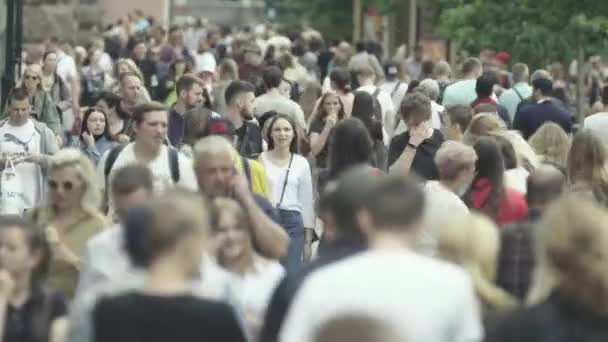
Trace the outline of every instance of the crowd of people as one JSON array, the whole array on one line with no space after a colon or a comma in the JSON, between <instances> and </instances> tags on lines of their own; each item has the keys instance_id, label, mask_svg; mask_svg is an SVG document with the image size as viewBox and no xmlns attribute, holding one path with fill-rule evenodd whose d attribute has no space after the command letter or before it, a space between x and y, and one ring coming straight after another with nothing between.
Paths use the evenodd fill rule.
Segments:
<instances>
[{"instance_id":1,"label":"crowd of people","mask_svg":"<svg viewBox=\"0 0 608 342\"><path fill-rule=\"evenodd\" d=\"M402 46L393 58L385 58L381 46L373 42L329 42L311 28L294 32L265 24L240 29L217 26L201 19L166 29L137 11L109 26L86 46L73 46L54 37L29 49L19 82L7 98L0 129L0 331L3 342L164 341L357 342L438 341L608 341L608 210L608 90L600 60L591 59L588 81L590 115L578 123L571 107L570 85L559 64L531 72L525 63L512 63L506 51L467 58L456 65L430 61L420 45L407 57Z\"/></svg>"}]
</instances>

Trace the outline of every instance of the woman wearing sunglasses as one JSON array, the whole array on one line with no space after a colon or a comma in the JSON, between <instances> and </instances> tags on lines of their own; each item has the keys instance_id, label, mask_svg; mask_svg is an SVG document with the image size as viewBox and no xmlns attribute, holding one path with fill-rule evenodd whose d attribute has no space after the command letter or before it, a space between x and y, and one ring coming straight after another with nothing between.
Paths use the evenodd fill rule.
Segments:
<instances>
[{"instance_id":1,"label":"woman wearing sunglasses","mask_svg":"<svg viewBox=\"0 0 608 342\"><path fill-rule=\"evenodd\" d=\"M50 264L49 275L49 285L53 288L61 291L70 299L74 294L80 269L80 256L84 250L87 240L106 226L106 220L98 210L101 196L101 192L97 184L94 166L88 158L77 149L70 148L61 150L50 159L48 174L48 196L46 201L43 205L32 212L32 217L36 223L47 226L47 235L53 254Z\"/></svg>"},{"instance_id":2,"label":"woman wearing sunglasses","mask_svg":"<svg viewBox=\"0 0 608 342\"><path fill-rule=\"evenodd\" d=\"M66 334L67 326L67 306L64 298L60 293L47 289L45 280L48 270L50 255L50 249L44 229L18 217L5 216L0 218L0 334L3 342L42 341L62 341Z\"/></svg>"},{"instance_id":3,"label":"woman wearing sunglasses","mask_svg":"<svg viewBox=\"0 0 608 342\"><path fill-rule=\"evenodd\" d=\"M45 123L53 132L58 138L60 143L63 136L63 130L61 122L61 114L57 109L57 107L50 94L43 89L42 82L43 75L41 66L36 64L31 64L26 67L21 80L21 87L28 95L32 108L31 116L38 121Z\"/></svg>"}]
</instances>

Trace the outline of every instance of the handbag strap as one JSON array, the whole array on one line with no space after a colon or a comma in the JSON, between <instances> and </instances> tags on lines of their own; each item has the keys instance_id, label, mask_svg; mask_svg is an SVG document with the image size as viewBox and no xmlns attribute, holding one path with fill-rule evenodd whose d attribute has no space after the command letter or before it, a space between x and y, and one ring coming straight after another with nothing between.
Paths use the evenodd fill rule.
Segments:
<instances>
[{"instance_id":1,"label":"handbag strap","mask_svg":"<svg viewBox=\"0 0 608 342\"><path fill-rule=\"evenodd\" d=\"M286 173L285 179L284 181L282 190L279 202L278 201L277 208L279 208L282 204L283 200L286 189L286 187L288 180L289 175L293 159L293 153L291 153L290 159Z\"/></svg>"}]
</instances>

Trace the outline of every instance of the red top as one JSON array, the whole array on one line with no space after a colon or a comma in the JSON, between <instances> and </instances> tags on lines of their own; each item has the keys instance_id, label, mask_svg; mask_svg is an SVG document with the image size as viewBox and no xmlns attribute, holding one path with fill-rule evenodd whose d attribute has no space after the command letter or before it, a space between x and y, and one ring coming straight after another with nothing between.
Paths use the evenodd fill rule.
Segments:
<instances>
[{"instance_id":1,"label":"red top","mask_svg":"<svg viewBox=\"0 0 608 342\"><path fill-rule=\"evenodd\" d=\"M486 104L486 103L489 104L497 105L497 102L493 99L490 97L481 97L483 98L478 98L469 105L473 108L474 108L478 105L483 103Z\"/></svg>"},{"instance_id":2,"label":"red top","mask_svg":"<svg viewBox=\"0 0 608 342\"><path fill-rule=\"evenodd\" d=\"M497 225L501 226L507 224L517 222L522 220L527 216L528 206L523 193L509 188L505 188L498 202L498 212L494 215L490 215ZM479 179L473 184L472 201L473 208L482 210L487 213L482 207L485 203L492 189L492 184L486 179Z\"/></svg>"}]
</instances>

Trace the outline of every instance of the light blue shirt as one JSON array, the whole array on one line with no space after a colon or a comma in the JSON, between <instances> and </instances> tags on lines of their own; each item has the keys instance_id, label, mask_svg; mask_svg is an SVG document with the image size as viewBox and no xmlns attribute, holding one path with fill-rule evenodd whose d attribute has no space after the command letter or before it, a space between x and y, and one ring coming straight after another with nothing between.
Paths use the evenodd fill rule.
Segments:
<instances>
[{"instance_id":1,"label":"light blue shirt","mask_svg":"<svg viewBox=\"0 0 608 342\"><path fill-rule=\"evenodd\" d=\"M475 89L476 83L476 79L467 79L458 81L450 85L446 88L444 92L442 106L447 107L453 105L469 105L478 98Z\"/></svg>"},{"instance_id":2,"label":"light blue shirt","mask_svg":"<svg viewBox=\"0 0 608 342\"><path fill-rule=\"evenodd\" d=\"M507 90L500 96L499 100L499 104L503 106L507 109L511 121L513 121L515 115L517 110L517 107L522 100L528 98L532 95L532 87L525 82L517 82L512 88ZM517 91L521 97L517 95Z\"/></svg>"}]
</instances>

